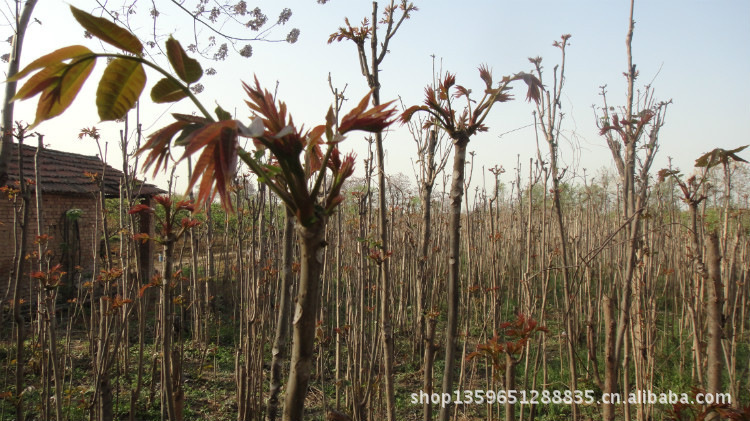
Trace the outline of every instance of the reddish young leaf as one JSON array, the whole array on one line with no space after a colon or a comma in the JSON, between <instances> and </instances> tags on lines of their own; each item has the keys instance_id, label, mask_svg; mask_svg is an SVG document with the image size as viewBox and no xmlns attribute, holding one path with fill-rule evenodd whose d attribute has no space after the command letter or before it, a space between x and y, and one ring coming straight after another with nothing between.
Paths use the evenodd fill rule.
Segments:
<instances>
[{"instance_id":1,"label":"reddish young leaf","mask_svg":"<svg viewBox=\"0 0 750 421\"><path fill-rule=\"evenodd\" d=\"M486 64L482 64L481 66L480 64L479 70L480 78L485 82L487 90L488 89L492 89L493 80L491 71Z\"/></svg>"},{"instance_id":2,"label":"reddish young leaf","mask_svg":"<svg viewBox=\"0 0 750 421\"><path fill-rule=\"evenodd\" d=\"M496 102L502 103L503 102L507 102L513 100L513 95L508 93L504 91L496 92L498 90L492 90L487 94L494 95L495 101Z\"/></svg>"},{"instance_id":3,"label":"reddish young leaf","mask_svg":"<svg viewBox=\"0 0 750 421\"><path fill-rule=\"evenodd\" d=\"M541 96L544 88L541 82L538 78L531 74L522 72L515 75L514 79L518 80L518 79L522 80L526 83L528 87L527 94L527 101L531 102L532 100L538 104L541 100Z\"/></svg>"},{"instance_id":4,"label":"reddish young leaf","mask_svg":"<svg viewBox=\"0 0 750 421\"><path fill-rule=\"evenodd\" d=\"M146 233L138 233L133 235L133 240L137 241L143 244L146 244L150 238L150 236Z\"/></svg>"},{"instance_id":5,"label":"reddish young leaf","mask_svg":"<svg viewBox=\"0 0 750 421\"><path fill-rule=\"evenodd\" d=\"M246 104L263 119L263 124L267 133L274 135L280 132L289 125L286 120L286 106L282 101L277 108L272 94L268 91L261 88L258 80L256 76L255 81L255 86L252 87L243 81L243 86L250 99Z\"/></svg>"},{"instance_id":6,"label":"reddish young leaf","mask_svg":"<svg viewBox=\"0 0 750 421\"><path fill-rule=\"evenodd\" d=\"M324 125L319 125L307 134L305 153L305 162L306 174L308 177L319 170L322 166L323 155L320 146L324 143L322 138L323 134L327 131L327 127ZM337 143L334 139L329 147L333 147Z\"/></svg>"},{"instance_id":7,"label":"reddish young leaf","mask_svg":"<svg viewBox=\"0 0 750 421\"><path fill-rule=\"evenodd\" d=\"M177 121L153 133L149 136L145 145L138 150L139 155L150 149L150 153L145 157L143 170L146 171L150 166L154 165L153 177L155 177L159 170L162 168L166 169L168 163L168 159L170 155L170 145L173 137L185 128L191 124L185 121Z\"/></svg>"},{"instance_id":8,"label":"reddish young leaf","mask_svg":"<svg viewBox=\"0 0 750 421\"><path fill-rule=\"evenodd\" d=\"M355 161L356 155L353 153L348 153L345 157L342 163L339 171L341 175L341 177L346 178L350 177L354 171Z\"/></svg>"},{"instance_id":9,"label":"reddish young leaf","mask_svg":"<svg viewBox=\"0 0 750 421\"><path fill-rule=\"evenodd\" d=\"M340 152L338 148L336 148L331 151L327 165L327 167L331 169L334 175L338 174L339 170L341 166Z\"/></svg>"},{"instance_id":10,"label":"reddish young leaf","mask_svg":"<svg viewBox=\"0 0 750 421\"><path fill-rule=\"evenodd\" d=\"M49 235L45 234L46 235L37 236L35 237L34 244L48 244L48 243L53 237Z\"/></svg>"},{"instance_id":11,"label":"reddish young leaf","mask_svg":"<svg viewBox=\"0 0 750 421\"><path fill-rule=\"evenodd\" d=\"M620 125L616 124L617 125L607 125L603 126L600 130L600 135L604 135L610 131L615 131L620 134L620 136L624 139L626 139L626 135L624 131Z\"/></svg>"},{"instance_id":12,"label":"reddish young leaf","mask_svg":"<svg viewBox=\"0 0 750 421\"><path fill-rule=\"evenodd\" d=\"M140 287L138 295L140 299L141 298L142 298L147 289L158 285L159 284L154 282L154 281L150 282L152 283L146 284Z\"/></svg>"},{"instance_id":13,"label":"reddish young leaf","mask_svg":"<svg viewBox=\"0 0 750 421\"><path fill-rule=\"evenodd\" d=\"M416 112L419 111L428 111L428 108L425 106L411 106L404 111L400 117L402 124L408 123Z\"/></svg>"},{"instance_id":14,"label":"reddish young leaf","mask_svg":"<svg viewBox=\"0 0 750 421\"><path fill-rule=\"evenodd\" d=\"M346 27L340 27L337 32L330 35L328 41L328 45L335 41L340 42L344 40L351 40L358 44L363 44L368 37L371 31L368 19L364 18L360 27L352 27L347 17L345 19L345 23Z\"/></svg>"},{"instance_id":15,"label":"reddish young leaf","mask_svg":"<svg viewBox=\"0 0 750 421\"><path fill-rule=\"evenodd\" d=\"M188 211L192 213L195 211L195 203L191 200L182 200L176 204L175 210L178 211L184 210Z\"/></svg>"},{"instance_id":16,"label":"reddish young leaf","mask_svg":"<svg viewBox=\"0 0 750 421\"><path fill-rule=\"evenodd\" d=\"M127 212L130 214L134 214L142 212L151 213L155 212L152 208L145 204L138 204L131 207L131 209Z\"/></svg>"},{"instance_id":17,"label":"reddish young leaf","mask_svg":"<svg viewBox=\"0 0 750 421\"><path fill-rule=\"evenodd\" d=\"M324 208L327 213L331 214L339 204L343 202L344 196L340 194L341 189L345 180L353 174L356 156L352 153L347 154L342 161L340 158L338 147L332 151L327 165L331 168L334 175Z\"/></svg>"},{"instance_id":18,"label":"reddish young leaf","mask_svg":"<svg viewBox=\"0 0 750 421\"><path fill-rule=\"evenodd\" d=\"M227 209L232 209L231 201L227 187L234 177L237 162L238 132L237 120L226 120L209 124L202 128L194 131L185 141L188 141L183 158L193 154L203 147L203 151L194 166L193 173L188 186L188 191L192 188L201 177L197 201L203 203L211 199L213 194L218 193L223 206ZM213 188L215 184L215 192Z\"/></svg>"},{"instance_id":19,"label":"reddish young leaf","mask_svg":"<svg viewBox=\"0 0 750 421\"><path fill-rule=\"evenodd\" d=\"M332 214L336 207L344 201L344 197L341 195L337 195L332 197L330 196L326 203L325 208L326 213L331 214Z\"/></svg>"},{"instance_id":20,"label":"reddish young leaf","mask_svg":"<svg viewBox=\"0 0 750 421\"><path fill-rule=\"evenodd\" d=\"M262 120L264 131L263 135L255 137L256 146L261 145L270 149L277 158L297 160L299 155L304 149L306 136L296 129L290 116L287 120L286 105L281 101L277 107L271 93L261 88L256 77L254 88L243 82L244 89L250 98L246 103Z\"/></svg>"},{"instance_id":21,"label":"reddish young leaf","mask_svg":"<svg viewBox=\"0 0 750 421\"><path fill-rule=\"evenodd\" d=\"M181 220L181 226L186 229L200 225L200 221L196 219L186 217Z\"/></svg>"},{"instance_id":22,"label":"reddish young leaf","mask_svg":"<svg viewBox=\"0 0 750 421\"><path fill-rule=\"evenodd\" d=\"M439 87L439 91L441 91L441 95L445 95L445 98L447 98L450 88L455 84L456 80L456 75L446 72L444 79L440 82Z\"/></svg>"},{"instance_id":23,"label":"reddish young leaf","mask_svg":"<svg viewBox=\"0 0 750 421\"><path fill-rule=\"evenodd\" d=\"M94 126L90 128L85 127L81 129L78 135L78 139L82 139L85 137L89 137L95 140L99 140L101 135L100 134L98 129Z\"/></svg>"},{"instance_id":24,"label":"reddish young leaf","mask_svg":"<svg viewBox=\"0 0 750 421\"><path fill-rule=\"evenodd\" d=\"M471 90L462 86L463 85L456 85L456 93L453 94L454 98L459 98L463 96L464 96L469 99L471 92Z\"/></svg>"},{"instance_id":25,"label":"reddish young leaf","mask_svg":"<svg viewBox=\"0 0 750 421\"><path fill-rule=\"evenodd\" d=\"M172 203L170 196L166 195L158 195L152 198L165 209L171 209Z\"/></svg>"},{"instance_id":26,"label":"reddish young leaf","mask_svg":"<svg viewBox=\"0 0 750 421\"><path fill-rule=\"evenodd\" d=\"M366 110L370 100L371 93L368 93L360 102L357 106L344 116L339 126L339 132L343 134L355 130L359 130L369 132L379 132L385 129L393 122L390 118L396 113L396 108L387 109L392 105L393 101Z\"/></svg>"}]
</instances>

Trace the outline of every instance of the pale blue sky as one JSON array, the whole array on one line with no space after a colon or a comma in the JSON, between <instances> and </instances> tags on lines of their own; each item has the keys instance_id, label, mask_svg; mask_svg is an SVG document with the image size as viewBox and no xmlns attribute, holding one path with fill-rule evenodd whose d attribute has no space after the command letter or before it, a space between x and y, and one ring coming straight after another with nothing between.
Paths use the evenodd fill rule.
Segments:
<instances>
[{"instance_id":1,"label":"pale blue sky","mask_svg":"<svg viewBox=\"0 0 750 421\"><path fill-rule=\"evenodd\" d=\"M496 77L532 69L526 58L541 55L548 72L559 61L559 52L550 45L563 33L570 33L563 107L566 117L563 124L564 137L577 145L578 154L564 144L562 160L580 173L585 167L590 175L611 164L611 156L596 129L592 105L600 105L599 86L607 84L610 105L620 103L624 97L625 41L629 1L550 1L454 1L432 0L414 2L420 9L403 26L390 45L391 54L383 61L381 77L383 101L401 97L406 105L421 103L424 86L431 81L432 55L442 60L442 68L456 74L458 83L480 92L482 84L475 69L484 62L491 67ZM746 128L750 109L750 2L717 0L649 1L636 1L635 15L634 60L641 73L641 85L653 79L658 99L673 99L662 134L655 170L665 166L669 155L683 171L690 172L694 158L715 147L731 148L750 143ZM372 2L360 0L333 0L322 6L311 0L268 1L248 2L249 7L261 6L272 21L284 6L295 12L287 27L276 33L283 37L292 26L302 31L297 44L254 42L254 56L248 60L235 55L221 64L203 61L204 67L216 67L218 75L204 78L206 89L200 97L211 110L216 101L242 119L248 115L240 83L256 76L271 90L279 80L279 98L287 102L297 124L320 125L332 98L327 83L329 71L337 87L348 85L349 109L367 92L352 42L325 44L347 15L354 24L371 13ZM502 181L509 182L519 154L524 167L536 152L533 129L529 128L498 138L500 134L532 123L532 105L524 102L523 87L517 86L517 101L497 105L489 122L490 131L474 138L468 148L476 152L474 180L481 180L480 169L502 164L508 171ZM73 109L38 128L51 148L96 155L92 142L76 140L79 128L97 125L111 142L108 157L114 166L120 167L116 141L120 127L112 123L99 123L93 106L95 82L92 78ZM98 43L85 39L62 0L41 1L34 15L44 24L31 26L23 54L23 63L56 48L75 43L99 49ZM386 136L387 172L413 176L411 160L416 156L414 143L406 130L396 129ZM161 0L161 29L188 44L192 35L190 21L170 2ZM152 131L170 122L167 118L157 119L167 107L144 107L143 126ZM360 158L365 157L363 137L354 135L342 147L357 151ZM33 120L33 103L18 105L16 119ZM77 0L70 3L84 10L94 10L96 2ZM169 111L191 111L188 103L172 107ZM144 9L138 12L145 17L152 2L142 2ZM144 21L140 34L147 34L149 21ZM151 73L150 83L158 79Z\"/></svg>"}]
</instances>

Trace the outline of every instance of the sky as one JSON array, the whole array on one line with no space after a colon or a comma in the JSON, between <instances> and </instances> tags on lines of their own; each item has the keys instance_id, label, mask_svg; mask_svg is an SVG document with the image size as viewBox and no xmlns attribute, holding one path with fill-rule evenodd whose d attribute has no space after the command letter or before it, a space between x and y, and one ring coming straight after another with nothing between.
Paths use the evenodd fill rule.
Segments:
<instances>
[{"instance_id":1,"label":"sky","mask_svg":"<svg viewBox=\"0 0 750 421\"><path fill-rule=\"evenodd\" d=\"M483 63L493 70L496 81L502 76L533 69L527 58L542 56L546 82L561 54L551 44L563 34L572 34L567 50L561 148L561 164L569 169L565 181L583 182L584 168L589 180L604 169L613 168L611 155L596 127L594 107L601 106L600 87L606 85L611 106L624 103L626 58L625 41L630 3L623 0L527 0L477 0L473 1L419 0L413 2L419 9L400 28L381 67L381 99L399 101L408 106L422 103L424 87L432 82L433 64L457 75L457 83L480 93L484 87L476 69ZM717 147L729 149L750 143L747 127L750 110L750 2L722 0L635 1L633 57L639 71L638 87L651 83L659 100L671 101L660 136L660 145L653 172L668 165L668 158L685 173L691 172L695 158ZM198 97L210 110L218 104L241 120L250 119L240 82L258 80L287 104L296 124L311 127L322 123L332 100L328 77L337 89L346 89L345 113L369 91L360 70L353 42L327 44L328 36L343 24L346 16L355 24L372 13L372 2L360 0L331 0L322 6L314 0L264 0L248 3L248 8L260 7L272 22L285 6L294 12L287 25L273 29L269 37L283 39L293 26L301 30L298 43L253 41L253 56L247 59L231 53L223 62L200 59L204 68L215 67L216 75L203 77L204 90ZM528 172L528 159L536 156L535 134L532 125L534 105L526 102L522 83L515 87L516 100L496 105L487 123L491 130L473 137L467 150L475 152L474 186L491 188L489 168L499 165L508 170L500 179L508 185L520 160L524 177ZM66 113L37 127L49 148L97 156L99 148L90 140L78 140L80 128L97 126L107 144L106 160L116 168L122 168L118 143L121 124L99 121L94 104L97 76L106 67L100 62L75 103ZM68 10L68 3L98 15L103 12L95 0L41 1L33 15L40 23L31 24L22 55L22 66L37 57L67 45L82 44L98 52L107 47L97 41L83 38L83 32ZM396 124L385 136L387 174L402 173L413 180L416 145L408 131ZM187 45L195 39L191 19L170 1L157 0L160 14L156 28L162 43L170 34ZM185 101L172 106L144 104L140 111L145 135L172 122L169 112L191 112L196 109ZM140 1L136 3L130 26L140 37L152 39L153 23L149 17L152 2ZM357 153L360 160L367 155L364 135L352 134L340 147ZM16 120L33 121L36 99L16 104ZM124 2L98 0L110 10L118 10ZM185 191L186 175L178 171L177 192ZM227 24L224 29L239 36L249 36L238 27ZM150 174L143 177L166 187L166 175L150 180ZM150 72L145 95L159 76ZM11 35L11 26L1 25L0 36ZM198 0L186 0L185 6L191 10ZM167 63L153 48L154 60ZM9 13L6 0L3 9L5 23ZM204 27L198 35L204 40L208 33Z\"/></svg>"}]
</instances>

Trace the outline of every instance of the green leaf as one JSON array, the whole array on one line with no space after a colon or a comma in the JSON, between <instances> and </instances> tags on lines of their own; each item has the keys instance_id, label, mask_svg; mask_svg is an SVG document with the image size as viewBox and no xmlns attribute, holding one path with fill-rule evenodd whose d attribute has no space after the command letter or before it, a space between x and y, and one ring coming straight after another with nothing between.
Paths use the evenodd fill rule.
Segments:
<instances>
[{"instance_id":1,"label":"green leaf","mask_svg":"<svg viewBox=\"0 0 750 421\"><path fill-rule=\"evenodd\" d=\"M75 45L58 49L58 50L38 58L28 65L21 71L8 78L8 82L16 81L24 77L34 70L49 66L55 63L61 62L65 60L82 56L89 54L93 54L91 50L81 45Z\"/></svg>"},{"instance_id":2,"label":"green leaf","mask_svg":"<svg viewBox=\"0 0 750 421\"><path fill-rule=\"evenodd\" d=\"M189 84L197 82L202 77L203 73L200 63L196 60L188 56L178 41L171 37L166 42L167 55L171 65L180 79Z\"/></svg>"},{"instance_id":3,"label":"green leaf","mask_svg":"<svg viewBox=\"0 0 750 421\"><path fill-rule=\"evenodd\" d=\"M46 120L59 115L69 107L79 92L95 66L96 60L94 57L82 60L67 66L58 85L54 89L54 100L51 105L44 120ZM35 125L41 122L36 120Z\"/></svg>"},{"instance_id":4,"label":"green leaf","mask_svg":"<svg viewBox=\"0 0 750 421\"><path fill-rule=\"evenodd\" d=\"M746 145L730 150L725 150L721 148L716 148L695 160L695 167L702 167L711 168L719 164L726 165L730 159L739 162L747 162L747 161L735 154L747 148L750 145Z\"/></svg>"},{"instance_id":5,"label":"green leaf","mask_svg":"<svg viewBox=\"0 0 750 421\"><path fill-rule=\"evenodd\" d=\"M747 148L750 145L746 145L741 147L731 150L727 152L728 157L736 161L743 162L747 163L748 161L736 155L737 152L740 152Z\"/></svg>"},{"instance_id":6,"label":"green leaf","mask_svg":"<svg viewBox=\"0 0 750 421\"><path fill-rule=\"evenodd\" d=\"M139 62L129 59L119 58L112 61L105 70L98 87L96 97L96 102L100 118L104 121L120 119L135 105L145 87L146 77L143 67Z\"/></svg>"},{"instance_id":7,"label":"green leaf","mask_svg":"<svg viewBox=\"0 0 750 421\"><path fill-rule=\"evenodd\" d=\"M220 121L227 120L232 120L232 115L219 106L217 105L215 112L217 116Z\"/></svg>"},{"instance_id":8,"label":"green leaf","mask_svg":"<svg viewBox=\"0 0 750 421\"><path fill-rule=\"evenodd\" d=\"M657 173L659 182L663 182L665 180L669 177L674 177L678 179L679 179L680 174L678 170L674 170L668 169L664 168L666 169L662 169Z\"/></svg>"},{"instance_id":9,"label":"green leaf","mask_svg":"<svg viewBox=\"0 0 750 421\"><path fill-rule=\"evenodd\" d=\"M280 167L273 165L265 164L261 166L263 167L263 168L266 172L265 176L270 179L272 179L282 174L282 170Z\"/></svg>"},{"instance_id":10,"label":"green leaf","mask_svg":"<svg viewBox=\"0 0 750 421\"><path fill-rule=\"evenodd\" d=\"M188 96L186 92L182 88L182 86L173 80L168 78L164 78L157 82L151 90L151 99L156 103L165 103L176 102Z\"/></svg>"},{"instance_id":11,"label":"green leaf","mask_svg":"<svg viewBox=\"0 0 750 421\"><path fill-rule=\"evenodd\" d=\"M172 115L176 120L190 123L201 124L207 124L212 121L202 116L191 115L178 113L173 113Z\"/></svg>"},{"instance_id":12,"label":"green leaf","mask_svg":"<svg viewBox=\"0 0 750 421\"><path fill-rule=\"evenodd\" d=\"M75 98L94 67L97 58L92 57L80 59L69 64L61 62L51 62L30 78L11 100L28 99L41 93L37 106L35 122L31 127L35 127L42 122L59 115L67 109Z\"/></svg>"},{"instance_id":13,"label":"green leaf","mask_svg":"<svg viewBox=\"0 0 750 421\"><path fill-rule=\"evenodd\" d=\"M141 57L143 50L143 46L139 39L127 30L104 18L96 17L72 6L70 6L72 13L81 26L92 35L120 49Z\"/></svg>"},{"instance_id":14,"label":"green leaf","mask_svg":"<svg viewBox=\"0 0 750 421\"><path fill-rule=\"evenodd\" d=\"M56 63L52 63L31 77L18 91L11 101L28 99L46 90L50 89L59 82L59 79L66 66L63 62Z\"/></svg>"},{"instance_id":15,"label":"green leaf","mask_svg":"<svg viewBox=\"0 0 750 421\"><path fill-rule=\"evenodd\" d=\"M181 132L180 135L176 138L174 142L175 146L186 146L190 142L191 136L195 131L205 126L205 124L199 124L195 123L187 125Z\"/></svg>"},{"instance_id":16,"label":"green leaf","mask_svg":"<svg viewBox=\"0 0 750 421\"><path fill-rule=\"evenodd\" d=\"M714 161L714 154L715 150L712 151L707 153L698 158L695 162L695 167L709 167L709 168L717 163L719 163Z\"/></svg>"}]
</instances>

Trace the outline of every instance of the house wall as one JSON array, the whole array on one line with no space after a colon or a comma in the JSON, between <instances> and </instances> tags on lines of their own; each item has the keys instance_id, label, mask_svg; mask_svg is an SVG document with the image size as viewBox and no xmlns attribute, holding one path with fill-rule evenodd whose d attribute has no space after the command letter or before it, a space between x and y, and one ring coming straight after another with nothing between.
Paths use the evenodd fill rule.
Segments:
<instances>
[{"instance_id":1,"label":"house wall","mask_svg":"<svg viewBox=\"0 0 750 421\"><path fill-rule=\"evenodd\" d=\"M94 261L93 257L94 233L96 218L96 201L94 197L89 195L64 195L47 193L43 195L43 221L46 233L52 237L47 248L52 251L50 263L54 265L61 262L64 247L66 223L64 217L65 212L71 209L80 209L82 213L77 222L80 241L80 263L84 274L91 274ZM6 299L11 299L13 292L9 287L12 283L14 248L14 237L20 239L20 228L17 237L13 234L18 225L14 220L14 204L3 195L0 199L0 300L6 297L6 291L10 292ZM27 254L34 251L38 248L34 243L37 235L36 198L32 195L29 222L28 239L26 249ZM21 282L23 290L22 295L28 300L29 287L38 281L31 281L27 275ZM36 270L36 263L31 270L30 263L26 263L26 273L32 270Z\"/></svg>"}]
</instances>

